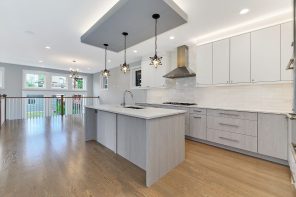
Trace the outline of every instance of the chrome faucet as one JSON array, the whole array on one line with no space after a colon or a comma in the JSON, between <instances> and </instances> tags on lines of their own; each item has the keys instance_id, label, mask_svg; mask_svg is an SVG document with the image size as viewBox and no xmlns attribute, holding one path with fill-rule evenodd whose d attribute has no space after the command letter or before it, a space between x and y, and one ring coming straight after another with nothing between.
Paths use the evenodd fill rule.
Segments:
<instances>
[{"instance_id":1,"label":"chrome faucet","mask_svg":"<svg viewBox=\"0 0 296 197\"><path fill-rule=\"evenodd\" d=\"M123 94L123 99L122 106L125 107L126 105L126 94L129 93L133 101L133 104L135 104L133 96L133 93L131 91L127 90L125 90Z\"/></svg>"}]
</instances>

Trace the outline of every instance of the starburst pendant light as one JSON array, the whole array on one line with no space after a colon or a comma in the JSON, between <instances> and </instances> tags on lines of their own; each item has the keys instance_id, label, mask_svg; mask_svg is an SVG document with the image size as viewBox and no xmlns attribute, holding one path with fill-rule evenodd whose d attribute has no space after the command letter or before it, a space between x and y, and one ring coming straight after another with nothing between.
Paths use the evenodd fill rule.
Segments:
<instances>
[{"instance_id":1,"label":"starburst pendant light","mask_svg":"<svg viewBox=\"0 0 296 197\"><path fill-rule=\"evenodd\" d=\"M122 70L125 74L128 70L129 72L129 64L126 63L126 41L128 34L127 32L123 32L122 34L124 37L124 62L121 66L121 72Z\"/></svg>"},{"instance_id":2,"label":"starburst pendant light","mask_svg":"<svg viewBox=\"0 0 296 197\"><path fill-rule=\"evenodd\" d=\"M107 77L111 76L110 75L110 71L108 70L107 69L107 48L109 45L108 44L104 44L105 50L105 68L102 72L102 76Z\"/></svg>"},{"instance_id":3,"label":"starburst pendant light","mask_svg":"<svg viewBox=\"0 0 296 197\"><path fill-rule=\"evenodd\" d=\"M156 68L160 65L162 65L162 61L161 63L162 57L158 57L157 52L157 21L160 17L160 15L158 14L154 14L153 13L152 18L155 19L155 53L154 57L150 57L151 62L150 65L154 65L155 69Z\"/></svg>"}]
</instances>

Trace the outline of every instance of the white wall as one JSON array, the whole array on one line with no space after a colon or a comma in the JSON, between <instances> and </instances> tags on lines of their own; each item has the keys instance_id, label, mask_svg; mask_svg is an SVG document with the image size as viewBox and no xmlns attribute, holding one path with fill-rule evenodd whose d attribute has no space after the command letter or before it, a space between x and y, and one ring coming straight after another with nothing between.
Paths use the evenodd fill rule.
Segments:
<instances>
[{"instance_id":1,"label":"white wall","mask_svg":"<svg viewBox=\"0 0 296 197\"><path fill-rule=\"evenodd\" d=\"M102 104L118 104L122 103L123 96L123 92L126 90L130 90L130 73L129 72L125 74L121 71L119 67L112 69L110 71L111 76L109 78L109 85L108 90L105 90L101 89L100 80L101 74L99 73L95 74L93 78L93 91L94 95L98 95L100 96L100 100ZM144 90L131 90L133 92L135 101L138 102L145 102L146 100L146 91ZM131 101L127 95L127 103L130 103ZM140 64L140 62L136 62L138 63L131 64L131 66Z\"/></svg>"}]
</instances>

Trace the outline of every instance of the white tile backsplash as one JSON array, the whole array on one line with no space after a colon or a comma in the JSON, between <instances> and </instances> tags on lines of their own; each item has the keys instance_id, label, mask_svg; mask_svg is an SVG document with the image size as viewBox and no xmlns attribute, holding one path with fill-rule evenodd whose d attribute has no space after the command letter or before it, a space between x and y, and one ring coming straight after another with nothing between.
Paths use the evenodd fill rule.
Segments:
<instances>
[{"instance_id":1,"label":"white tile backsplash","mask_svg":"<svg viewBox=\"0 0 296 197\"><path fill-rule=\"evenodd\" d=\"M223 86L205 87L195 88L193 83L195 83L193 78L186 78L181 80L177 80L175 88L161 89L153 89L147 91L147 103L161 103L166 101L187 102L194 102L201 106L208 106L236 108L260 109L271 110L279 110L290 111L292 108L292 99L293 95L291 83L283 84L261 85L245 85Z\"/></svg>"}]
</instances>

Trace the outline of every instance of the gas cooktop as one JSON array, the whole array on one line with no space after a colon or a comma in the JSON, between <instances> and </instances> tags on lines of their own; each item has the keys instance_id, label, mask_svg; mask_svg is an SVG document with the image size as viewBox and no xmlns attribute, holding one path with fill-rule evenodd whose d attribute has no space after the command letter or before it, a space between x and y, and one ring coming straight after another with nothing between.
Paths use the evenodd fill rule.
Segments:
<instances>
[{"instance_id":1,"label":"gas cooktop","mask_svg":"<svg viewBox=\"0 0 296 197\"><path fill-rule=\"evenodd\" d=\"M162 104L175 105L180 105L185 106L198 105L195 103L191 103L177 102L165 102Z\"/></svg>"}]
</instances>

